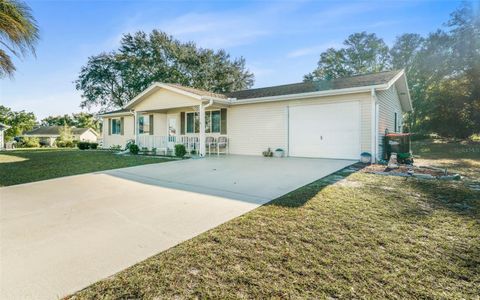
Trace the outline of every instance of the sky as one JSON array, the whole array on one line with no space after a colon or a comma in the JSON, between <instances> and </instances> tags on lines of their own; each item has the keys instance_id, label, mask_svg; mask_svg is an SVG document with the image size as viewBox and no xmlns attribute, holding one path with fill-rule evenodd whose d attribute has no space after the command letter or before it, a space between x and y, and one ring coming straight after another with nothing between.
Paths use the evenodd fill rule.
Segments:
<instances>
[{"instance_id":1,"label":"sky","mask_svg":"<svg viewBox=\"0 0 480 300\"><path fill-rule=\"evenodd\" d=\"M203 48L225 49L234 57L244 56L247 67L255 76L255 88L303 81L303 75L312 71L316 66L320 53L330 47L338 48L349 34L364 31L377 34L390 46L398 35L405 33L417 33L425 35L443 26L450 14L461 3L454 1L287 1L148 1L65 0L61 1L43 0L27 0L40 29L40 39L36 47L36 57L30 56L20 60L14 59L17 69L13 79L0 79L0 104L17 110L33 111L39 120L48 116L80 112L81 93L75 89L75 81L82 66L86 64L88 57L117 49L122 35L141 30L147 32L156 29L167 32L182 41L193 41ZM95 108L89 112L95 113Z\"/></svg>"}]
</instances>

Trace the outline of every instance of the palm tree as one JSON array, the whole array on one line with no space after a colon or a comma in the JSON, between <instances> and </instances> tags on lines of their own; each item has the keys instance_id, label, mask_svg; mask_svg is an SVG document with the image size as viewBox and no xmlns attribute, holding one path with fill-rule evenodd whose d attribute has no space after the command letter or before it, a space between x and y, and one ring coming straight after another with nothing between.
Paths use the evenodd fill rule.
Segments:
<instances>
[{"instance_id":1,"label":"palm tree","mask_svg":"<svg viewBox=\"0 0 480 300\"><path fill-rule=\"evenodd\" d=\"M7 53L7 51L20 58L24 57L29 53L35 54L35 49L34 47L39 37L36 21L31 13L31 9L23 2L15 0L0 0L0 78L3 78L7 76L12 77L14 72L16 69L11 58Z\"/></svg>"}]
</instances>

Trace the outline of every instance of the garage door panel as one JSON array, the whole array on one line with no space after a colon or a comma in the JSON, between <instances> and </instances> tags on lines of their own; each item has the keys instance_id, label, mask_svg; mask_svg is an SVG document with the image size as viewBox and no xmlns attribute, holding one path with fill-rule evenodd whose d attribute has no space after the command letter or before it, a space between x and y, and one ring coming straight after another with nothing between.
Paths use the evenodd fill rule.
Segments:
<instances>
[{"instance_id":1,"label":"garage door panel","mask_svg":"<svg viewBox=\"0 0 480 300\"><path fill-rule=\"evenodd\" d=\"M289 112L289 156L358 159L360 152L360 106L358 101L340 103L290 107Z\"/></svg>"}]
</instances>

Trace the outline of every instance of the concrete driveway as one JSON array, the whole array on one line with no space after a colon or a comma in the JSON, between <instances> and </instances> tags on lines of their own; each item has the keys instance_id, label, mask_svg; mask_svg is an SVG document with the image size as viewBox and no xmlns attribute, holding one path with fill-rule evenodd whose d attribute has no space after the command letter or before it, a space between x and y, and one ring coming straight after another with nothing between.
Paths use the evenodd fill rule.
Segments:
<instances>
[{"instance_id":1,"label":"concrete driveway","mask_svg":"<svg viewBox=\"0 0 480 300\"><path fill-rule=\"evenodd\" d=\"M247 212L275 198L354 163L346 160L288 158L281 159L239 156L229 156L192 160L176 161L87 174L0 188L0 299L56 299L74 292L151 256Z\"/></svg>"}]
</instances>

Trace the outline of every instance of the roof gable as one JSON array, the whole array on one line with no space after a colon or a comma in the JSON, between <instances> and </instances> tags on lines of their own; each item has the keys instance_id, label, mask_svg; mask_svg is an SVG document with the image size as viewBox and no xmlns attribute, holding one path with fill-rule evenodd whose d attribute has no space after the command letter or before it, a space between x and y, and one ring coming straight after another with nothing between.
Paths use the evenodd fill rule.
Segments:
<instances>
[{"instance_id":1,"label":"roof gable","mask_svg":"<svg viewBox=\"0 0 480 300\"><path fill-rule=\"evenodd\" d=\"M130 109L136 106L141 102L147 99L152 95L157 92L161 90L165 90L180 95L185 96L198 102L206 98L212 98L220 100L225 100L228 98L224 95L210 92L198 89L183 86L176 84L164 83L160 83L156 82L142 92L134 98L123 107L125 109Z\"/></svg>"}]
</instances>

